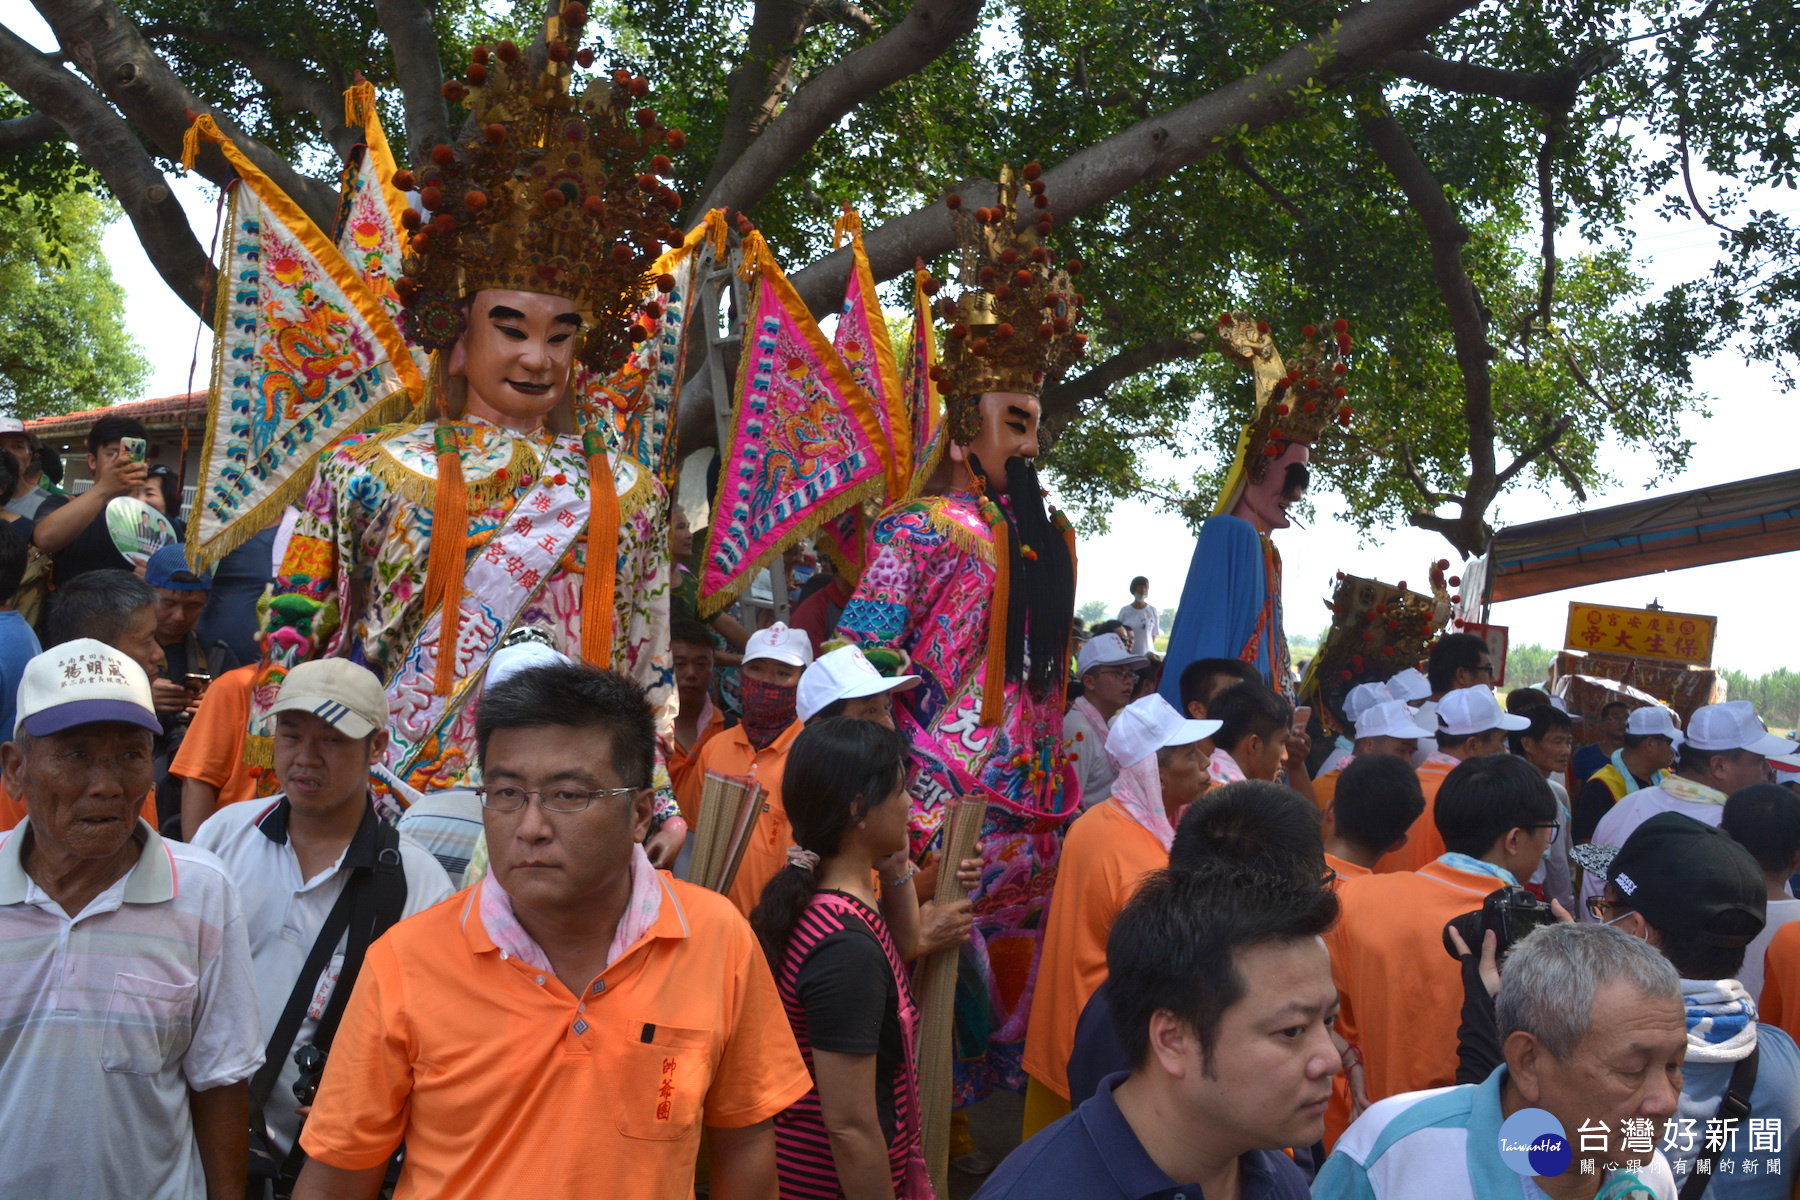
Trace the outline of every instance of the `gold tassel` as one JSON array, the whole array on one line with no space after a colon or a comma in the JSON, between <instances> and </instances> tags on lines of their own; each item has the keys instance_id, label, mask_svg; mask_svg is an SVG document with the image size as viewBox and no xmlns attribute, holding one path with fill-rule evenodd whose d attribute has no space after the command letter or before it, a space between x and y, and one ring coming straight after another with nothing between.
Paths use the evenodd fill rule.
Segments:
<instances>
[{"instance_id":1,"label":"gold tassel","mask_svg":"<svg viewBox=\"0 0 1800 1200\"><path fill-rule=\"evenodd\" d=\"M995 587L988 616L988 640L986 649L982 704L979 721L982 726L997 725L1003 713L1010 584L1010 557L1008 528L1004 515L992 501L984 501L984 508L993 505L989 520L992 535L995 570Z\"/></svg>"},{"instance_id":2,"label":"gold tassel","mask_svg":"<svg viewBox=\"0 0 1800 1200\"><path fill-rule=\"evenodd\" d=\"M619 502L603 436L591 429L583 434L583 447L587 457L590 493L590 510L586 542L586 558L582 600L581 645L584 662L601 669L610 669L611 661L618 542Z\"/></svg>"},{"instance_id":3,"label":"gold tassel","mask_svg":"<svg viewBox=\"0 0 1800 1200\"><path fill-rule=\"evenodd\" d=\"M457 429L445 423L436 429L437 475L424 599L427 614L436 605L440 610L440 633L434 684L435 694L448 695L453 687L456 652L461 620L460 603L464 589L468 519L468 498L462 475Z\"/></svg>"}]
</instances>

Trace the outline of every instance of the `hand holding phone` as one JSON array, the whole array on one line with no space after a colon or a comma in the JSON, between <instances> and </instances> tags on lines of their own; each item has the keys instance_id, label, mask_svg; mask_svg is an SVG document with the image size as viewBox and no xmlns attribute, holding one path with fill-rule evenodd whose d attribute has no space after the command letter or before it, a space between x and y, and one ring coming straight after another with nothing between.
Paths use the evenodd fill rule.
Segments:
<instances>
[{"instance_id":1,"label":"hand holding phone","mask_svg":"<svg viewBox=\"0 0 1800 1200\"><path fill-rule=\"evenodd\" d=\"M1295 708L1293 718L1293 728L1298 732L1304 732L1308 725L1313 711L1311 707L1303 705Z\"/></svg>"},{"instance_id":2,"label":"hand holding phone","mask_svg":"<svg viewBox=\"0 0 1800 1200\"><path fill-rule=\"evenodd\" d=\"M130 462L141 463L147 459L147 443L145 439L131 436L125 436L120 439L120 456Z\"/></svg>"}]
</instances>

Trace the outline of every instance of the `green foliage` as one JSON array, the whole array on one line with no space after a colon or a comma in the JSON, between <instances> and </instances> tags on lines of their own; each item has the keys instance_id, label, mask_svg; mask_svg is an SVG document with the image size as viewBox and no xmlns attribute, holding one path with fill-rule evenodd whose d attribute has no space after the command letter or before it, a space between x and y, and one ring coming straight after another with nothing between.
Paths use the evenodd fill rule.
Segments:
<instances>
[{"instance_id":1,"label":"green foliage","mask_svg":"<svg viewBox=\"0 0 1800 1200\"><path fill-rule=\"evenodd\" d=\"M1091 600L1079 606L1075 615L1082 619L1085 626L1091 626L1108 619L1113 609L1107 602L1100 600Z\"/></svg>"},{"instance_id":2,"label":"green foliage","mask_svg":"<svg viewBox=\"0 0 1800 1200\"><path fill-rule=\"evenodd\" d=\"M1505 666L1505 681L1508 690L1526 687L1540 687L1558 650L1535 643L1509 646Z\"/></svg>"},{"instance_id":3,"label":"green foliage","mask_svg":"<svg viewBox=\"0 0 1800 1200\"><path fill-rule=\"evenodd\" d=\"M45 197L23 192L9 184L0 184L0 411L23 419L107 405L138 397L149 367L137 343L122 329L123 289L114 281L100 246L101 233L118 212L113 203L79 191Z\"/></svg>"},{"instance_id":4,"label":"green foliage","mask_svg":"<svg viewBox=\"0 0 1800 1200\"><path fill-rule=\"evenodd\" d=\"M1732 700L1750 700L1769 727L1791 730L1800 722L1800 673L1785 668L1754 677L1740 671L1727 670L1719 672L1728 686L1728 698Z\"/></svg>"}]
</instances>

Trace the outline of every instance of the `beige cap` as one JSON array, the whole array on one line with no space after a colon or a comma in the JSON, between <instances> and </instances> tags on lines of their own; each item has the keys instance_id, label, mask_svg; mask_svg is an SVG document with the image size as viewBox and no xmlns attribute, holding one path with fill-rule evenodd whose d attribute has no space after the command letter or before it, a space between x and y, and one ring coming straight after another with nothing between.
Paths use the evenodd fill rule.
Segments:
<instances>
[{"instance_id":1,"label":"beige cap","mask_svg":"<svg viewBox=\"0 0 1800 1200\"><path fill-rule=\"evenodd\" d=\"M378 678L365 667L341 658L329 658L300 664L289 671L280 686L271 714L289 711L307 712L319 717L351 738L364 738L386 725L389 709L387 697Z\"/></svg>"}]
</instances>

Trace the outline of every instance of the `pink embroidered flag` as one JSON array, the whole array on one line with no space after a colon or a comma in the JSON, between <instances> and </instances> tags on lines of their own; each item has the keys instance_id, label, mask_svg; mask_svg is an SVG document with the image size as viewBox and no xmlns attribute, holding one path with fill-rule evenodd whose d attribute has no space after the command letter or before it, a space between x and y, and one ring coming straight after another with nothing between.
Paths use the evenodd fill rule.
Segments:
<instances>
[{"instance_id":1,"label":"pink embroidered flag","mask_svg":"<svg viewBox=\"0 0 1800 1200\"><path fill-rule=\"evenodd\" d=\"M398 327L403 306L393 283L403 274L401 263L404 241L400 220L409 205L405 195L390 184L397 167L378 115L373 84L361 79L344 93L346 123L363 128L363 144L352 150L343 167L340 183L340 199L336 244ZM427 371L429 355L422 347L408 344L421 372Z\"/></svg>"},{"instance_id":2,"label":"pink embroidered flag","mask_svg":"<svg viewBox=\"0 0 1800 1200\"><path fill-rule=\"evenodd\" d=\"M863 504L853 504L838 516L821 524L813 536L817 548L831 560L839 577L847 587L853 588L860 578L864 563L867 533Z\"/></svg>"},{"instance_id":3,"label":"pink embroidered flag","mask_svg":"<svg viewBox=\"0 0 1800 1200\"><path fill-rule=\"evenodd\" d=\"M918 494L930 472L935 469L942 448L938 444L943 430L942 401L931 375L936 359L931 303L922 286L929 275L921 259L915 268L914 317L902 388L912 451L911 459L904 464L903 478L906 490L893 497L897 500Z\"/></svg>"},{"instance_id":4,"label":"pink embroidered flag","mask_svg":"<svg viewBox=\"0 0 1800 1200\"><path fill-rule=\"evenodd\" d=\"M703 617L719 610L747 588L757 573L787 548L857 502L880 493L885 483L887 444L876 407L823 334L757 232L743 237L744 272L755 279L754 297L745 323L743 356L738 370L731 440L723 461L700 586L699 611Z\"/></svg>"},{"instance_id":5,"label":"pink embroidered flag","mask_svg":"<svg viewBox=\"0 0 1800 1200\"><path fill-rule=\"evenodd\" d=\"M834 249L839 248L848 234L853 258L844 304L832 343L853 377L872 400L889 448L886 466L887 501L899 500L906 484L912 451L911 432L897 363L887 321L879 303L872 272L862 240L862 228L858 215L846 205L834 233Z\"/></svg>"}]
</instances>

